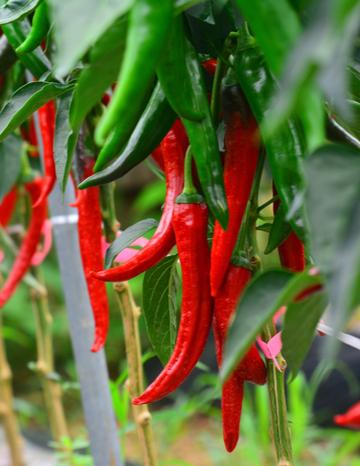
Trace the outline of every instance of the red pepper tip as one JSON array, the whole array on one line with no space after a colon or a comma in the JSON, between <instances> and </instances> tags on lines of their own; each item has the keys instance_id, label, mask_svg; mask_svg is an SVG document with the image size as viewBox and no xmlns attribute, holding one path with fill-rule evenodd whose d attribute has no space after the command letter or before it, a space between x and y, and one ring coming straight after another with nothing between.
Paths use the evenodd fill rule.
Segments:
<instances>
[{"instance_id":1,"label":"red pepper tip","mask_svg":"<svg viewBox=\"0 0 360 466\"><path fill-rule=\"evenodd\" d=\"M238 433L232 431L228 431L227 431L225 436L224 434L224 442L227 452L231 453L235 448L237 444L238 440Z\"/></svg>"},{"instance_id":2,"label":"red pepper tip","mask_svg":"<svg viewBox=\"0 0 360 466\"><path fill-rule=\"evenodd\" d=\"M95 353L102 349L102 346L103 348L105 341L104 343L103 339L96 335L95 340L91 348L91 352Z\"/></svg>"}]
</instances>

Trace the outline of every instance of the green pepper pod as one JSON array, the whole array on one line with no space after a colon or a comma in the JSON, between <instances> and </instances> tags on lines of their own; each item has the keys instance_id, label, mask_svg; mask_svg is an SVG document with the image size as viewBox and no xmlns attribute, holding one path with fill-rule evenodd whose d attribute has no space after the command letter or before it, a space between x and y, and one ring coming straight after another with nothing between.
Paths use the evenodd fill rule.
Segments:
<instances>
[{"instance_id":1,"label":"green pepper pod","mask_svg":"<svg viewBox=\"0 0 360 466\"><path fill-rule=\"evenodd\" d=\"M49 30L50 26L48 15L48 10L46 2L43 0L36 9L33 17L31 30L29 34L23 42L17 47L16 52L17 54L21 55L32 51L40 45L42 41L46 36Z\"/></svg>"},{"instance_id":2,"label":"green pepper pod","mask_svg":"<svg viewBox=\"0 0 360 466\"><path fill-rule=\"evenodd\" d=\"M130 13L126 50L119 77L118 84L109 108L100 121L95 134L96 141L100 146L104 143L107 137L116 126L124 136L123 144L125 144L128 136L134 128L142 110L142 103L151 82L159 58L168 34L174 10L174 0L135 0L134 4Z\"/></svg>"},{"instance_id":3,"label":"green pepper pod","mask_svg":"<svg viewBox=\"0 0 360 466\"><path fill-rule=\"evenodd\" d=\"M187 46L183 20L181 16L177 16L173 22L169 39L156 70L157 75L170 104L179 116L191 120L198 121L205 117L203 110L199 105L198 101L191 91L192 85L191 78L183 64L186 60L186 54ZM175 93L173 89L174 80L174 76L177 82Z\"/></svg>"},{"instance_id":4,"label":"green pepper pod","mask_svg":"<svg viewBox=\"0 0 360 466\"><path fill-rule=\"evenodd\" d=\"M267 155L275 185L278 193L290 222L299 237L304 238L302 215L300 208L295 201L296 197L303 192L304 186L302 162L304 147L296 123L289 119L276 136L267 138L265 144ZM276 88L275 80L267 68L263 55L260 50L249 37L245 43L240 42L234 57L234 70L238 80L246 96L253 113L258 122L261 123L269 107L270 100Z\"/></svg>"},{"instance_id":5,"label":"green pepper pod","mask_svg":"<svg viewBox=\"0 0 360 466\"><path fill-rule=\"evenodd\" d=\"M131 137L131 135L134 130L133 126L128 126L125 133L124 129L124 125L118 125L108 138L105 144L101 149L97 158L96 162L94 166L94 173L98 172L104 168L107 163L108 163L118 156L121 151L126 147L128 141ZM146 93L141 103L141 113L145 110L147 104L148 104L151 93L154 90L150 88L146 89Z\"/></svg>"},{"instance_id":6,"label":"green pepper pod","mask_svg":"<svg viewBox=\"0 0 360 466\"><path fill-rule=\"evenodd\" d=\"M51 68L50 63L45 54L39 49L19 57L24 66L37 78L40 78L44 73L49 72ZM30 23L26 20L1 25L2 30L13 48L16 49L20 44L24 42L30 31Z\"/></svg>"},{"instance_id":7,"label":"green pepper pod","mask_svg":"<svg viewBox=\"0 0 360 466\"><path fill-rule=\"evenodd\" d=\"M79 188L83 189L88 187L106 183L118 179L145 159L159 144L169 130L176 119L176 115L170 106L159 83L158 83L146 108L130 138L127 144L119 156L110 166L86 179L80 184Z\"/></svg>"}]
</instances>

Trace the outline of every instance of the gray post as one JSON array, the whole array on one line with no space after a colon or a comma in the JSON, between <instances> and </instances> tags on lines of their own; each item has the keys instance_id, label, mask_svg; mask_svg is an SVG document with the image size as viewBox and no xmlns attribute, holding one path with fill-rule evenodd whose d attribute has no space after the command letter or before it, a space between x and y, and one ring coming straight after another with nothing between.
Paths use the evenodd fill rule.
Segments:
<instances>
[{"instance_id":1,"label":"gray post","mask_svg":"<svg viewBox=\"0 0 360 466\"><path fill-rule=\"evenodd\" d=\"M89 436L90 447L94 462L94 466L123 466L114 414L112 407L108 381L108 374L104 352L102 350L95 354L90 352L94 331L93 318L82 268L78 241L76 209L69 207L68 204L74 202L74 191L70 181L64 197L57 184L50 198L50 210L53 223L53 230L68 316L71 338L77 371L81 388L81 394L84 413Z\"/></svg>"}]
</instances>

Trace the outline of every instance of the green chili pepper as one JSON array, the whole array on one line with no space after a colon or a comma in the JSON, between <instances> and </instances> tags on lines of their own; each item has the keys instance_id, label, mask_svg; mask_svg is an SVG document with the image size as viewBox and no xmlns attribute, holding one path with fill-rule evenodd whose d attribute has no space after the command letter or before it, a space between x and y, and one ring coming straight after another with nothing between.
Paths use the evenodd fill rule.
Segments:
<instances>
[{"instance_id":1,"label":"green chili pepper","mask_svg":"<svg viewBox=\"0 0 360 466\"><path fill-rule=\"evenodd\" d=\"M265 144L268 159L276 188L283 205L292 227L300 238L304 237L301 207L294 203L297 196L302 193L304 187L302 161L304 149L302 140L295 122L289 119L276 136L267 138ZM260 123L268 110L271 98L276 90L276 84L274 79L267 67L263 55L250 36L244 32L240 39L234 58L234 71L256 119Z\"/></svg>"},{"instance_id":2,"label":"green chili pepper","mask_svg":"<svg viewBox=\"0 0 360 466\"><path fill-rule=\"evenodd\" d=\"M40 78L44 73L49 72L50 68L51 68L50 63L44 53L39 49L30 53L20 56L20 60L25 66L36 78ZM30 23L26 20L1 25L2 30L13 48L16 49L20 44L24 42L30 31Z\"/></svg>"},{"instance_id":3,"label":"green chili pepper","mask_svg":"<svg viewBox=\"0 0 360 466\"><path fill-rule=\"evenodd\" d=\"M166 41L174 11L174 0L135 0L130 13L126 50L117 85L114 95L108 110L100 121L95 134L96 141L100 146L104 143L106 138L115 127L119 128L124 136L123 145L134 128L142 110L142 103L152 80L157 62Z\"/></svg>"},{"instance_id":4,"label":"green chili pepper","mask_svg":"<svg viewBox=\"0 0 360 466\"><path fill-rule=\"evenodd\" d=\"M196 164L200 183L208 205L213 214L222 226L226 228L228 217L227 206L222 173L222 167L216 134L213 124L206 90L203 81L202 70L195 50L185 35L181 40L180 49L173 52L177 58L179 67L183 69L181 77L173 73L161 73L161 84L170 103L177 102L177 94L182 92L182 99L190 101L195 111L203 111L203 119L199 121L193 121L183 117L181 118L190 141L192 153ZM174 110L178 111L177 106L174 105ZM173 44L175 49L178 44ZM184 33L179 29L180 33Z\"/></svg>"},{"instance_id":5,"label":"green chili pepper","mask_svg":"<svg viewBox=\"0 0 360 466\"><path fill-rule=\"evenodd\" d=\"M168 98L170 104L179 116L191 120L198 121L205 117L203 110L199 105L198 101L191 91L192 86L191 77L187 72L187 68L182 65L186 60L186 39L184 31L184 24L181 16L177 16L173 22L169 39L156 70L157 75L164 91ZM173 91L173 87L174 76L177 81L176 92Z\"/></svg>"},{"instance_id":6,"label":"green chili pepper","mask_svg":"<svg viewBox=\"0 0 360 466\"><path fill-rule=\"evenodd\" d=\"M119 154L126 146L134 130L133 126L127 126L126 130L124 130L124 125L118 125L118 127L113 131L100 151L94 166L94 173L98 172L104 168L106 164L112 160L119 155ZM149 102L149 98L153 89L149 88L150 89L146 89L146 93L141 103L141 112L143 112Z\"/></svg>"},{"instance_id":7,"label":"green chili pepper","mask_svg":"<svg viewBox=\"0 0 360 466\"><path fill-rule=\"evenodd\" d=\"M169 130L176 119L176 115L167 101L159 83L158 83L146 108L130 138L127 144L115 162L103 170L89 177L80 184L81 189L109 182L117 179L122 176L146 158L159 144Z\"/></svg>"},{"instance_id":8,"label":"green chili pepper","mask_svg":"<svg viewBox=\"0 0 360 466\"><path fill-rule=\"evenodd\" d=\"M49 30L50 26L48 15L48 10L46 2L43 0L36 9L33 17L32 24L32 28L30 33L22 43L17 47L16 52L20 55L27 53L32 51L40 45L42 41L46 36Z\"/></svg>"}]
</instances>

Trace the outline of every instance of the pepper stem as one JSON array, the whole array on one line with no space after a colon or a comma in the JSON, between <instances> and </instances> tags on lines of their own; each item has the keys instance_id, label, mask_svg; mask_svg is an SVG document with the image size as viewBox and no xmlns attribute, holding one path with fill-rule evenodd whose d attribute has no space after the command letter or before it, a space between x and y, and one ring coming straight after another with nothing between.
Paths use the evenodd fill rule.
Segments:
<instances>
[{"instance_id":1,"label":"pepper stem","mask_svg":"<svg viewBox=\"0 0 360 466\"><path fill-rule=\"evenodd\" d=\"M184 185L183 194L189 195L198 193L194 185L192 175L192 157L191 146L189 146L186 152L184 166Z\"/></svg>"}]
</instances>

